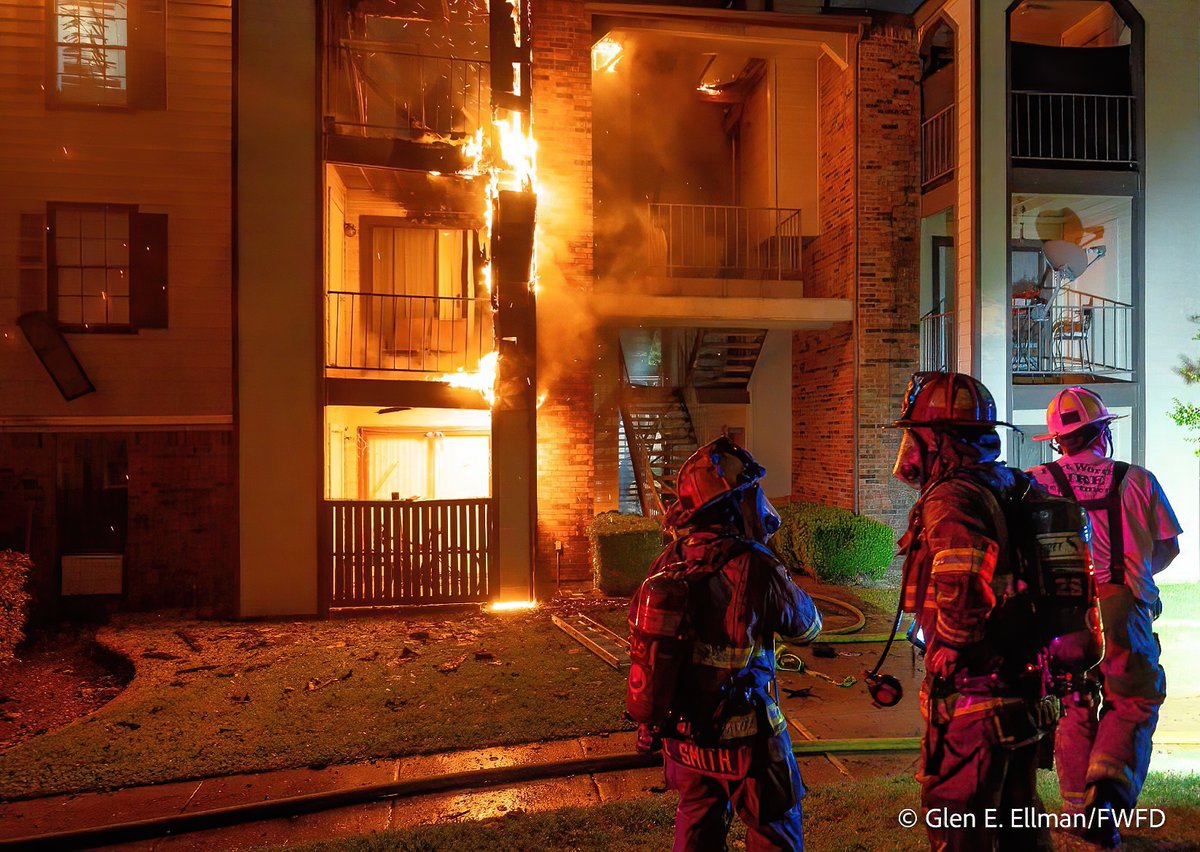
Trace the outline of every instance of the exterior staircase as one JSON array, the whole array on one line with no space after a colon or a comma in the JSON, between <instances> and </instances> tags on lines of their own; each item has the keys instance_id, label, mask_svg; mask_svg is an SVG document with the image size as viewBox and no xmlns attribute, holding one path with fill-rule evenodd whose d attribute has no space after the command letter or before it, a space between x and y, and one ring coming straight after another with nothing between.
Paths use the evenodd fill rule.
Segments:
<instances>
[{"instance_id":1,"label":"exterior staircase","mask_svg":"<svg viewBox=\"0 0 1200 852\"><path fill-rule=\"evenodd\" d=\"M687 385L695 389L699 402L720 402L749 403L748 387L768 332L762 329L733 329L711 328L697 330L689 361Z\"/></svg>"},{"instance_id":2,"label":"exterior staircase","mask_svg":"<svg viewBox=\"0 0 1200 852\"><path fill-rule=\"evenodd\" d=\"M634 385L624 376L620 396L620 417L621 423L619 452L622 469L632 470L632 479L621 482L620 506L623 511L638 510L648 517L660 517L674 500L676 479L679 468L698 446L692 422L680 389Z\"/></svg>"}]
</instances>

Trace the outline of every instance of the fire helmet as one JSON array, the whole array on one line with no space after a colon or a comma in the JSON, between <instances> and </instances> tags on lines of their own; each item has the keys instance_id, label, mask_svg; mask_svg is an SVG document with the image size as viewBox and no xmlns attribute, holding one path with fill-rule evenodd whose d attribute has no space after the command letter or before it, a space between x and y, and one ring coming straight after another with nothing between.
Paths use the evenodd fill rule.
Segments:
<instances>
[{"instance_id":1,"label":"fire helmet","mask_svg":"<svg viewBox=\"0 0 1200 852\"><path fill-rule=\"evenodd\" d=\"M993 427L998 425L1011 426L1008 422L998 421L994 397L983 384L970 375L954 372L922 371L912 375L905 394L900 417L890 425L896 428L927 427Z\"/></svg>"},{"instance_id":2,"label":"fire helmet","mask_svg":"<svg viewBox=\"0 0 1200 852\"><path fill-rule=\"evenodd\" d=\"M1121 417L1110 413L1099 395L1083 387L1070 387L1059 392L1051 401L1046 409L1047 434L1034 436L1032 440L1039 441L1055 440L1073 433L1089 425L1100 423L1108 423Z\"/></svg>"},{"instance_id":3,"label":"fire helmet","mask_svg":"<svg viewBox=\"0 0 1200 852\"><path fill-rule=\"evenodd\" d=\"M676 484L676 501L669 507L664 522L667 527L676 529L690 525L702 511L755 486L767 472L747 450L739 446L726 436L721 436L700 448L687 459L680 468ZM761 494L761 488L755 496L765 532L768 536L779 528L779 516Z\"/></svg>"}]
</instances>

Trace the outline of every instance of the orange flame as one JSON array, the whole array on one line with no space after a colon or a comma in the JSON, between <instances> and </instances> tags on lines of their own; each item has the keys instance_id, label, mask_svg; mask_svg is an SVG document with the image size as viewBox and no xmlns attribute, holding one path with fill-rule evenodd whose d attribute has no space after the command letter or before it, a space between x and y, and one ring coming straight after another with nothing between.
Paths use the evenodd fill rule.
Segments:
<instances>
[{"instance_id":1,"label":"orange flame","mask_svg":"<svg viewBox=\"0 0 1200 852\"><path fill-rule=\"evenodd\" d=\"M498 356L498 352L493 351L481 357L478 366L478 370L474 372L467 372L461 368L455 373L443 374L438 378L453 387L471 389L480 393L490 406L495 406L495 390Z\"/></svg>"}]
</instances>

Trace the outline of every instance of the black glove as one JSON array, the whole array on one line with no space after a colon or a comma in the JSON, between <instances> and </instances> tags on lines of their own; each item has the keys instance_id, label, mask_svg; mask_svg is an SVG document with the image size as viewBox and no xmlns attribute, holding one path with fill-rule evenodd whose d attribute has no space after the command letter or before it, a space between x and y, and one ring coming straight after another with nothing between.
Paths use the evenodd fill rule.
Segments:
<instances>
[{"instance_id":1,"label":"black glove","mask_svg":"<svg viewBox=\"0 0 1200 852\"><path fill-rule=\"evenodd\" d=\"M649 754L658 751L662 749L662 740L650 725L644 723L638 725L637 731L636 750L642 754Z\"/></svg>"}]
</instances>

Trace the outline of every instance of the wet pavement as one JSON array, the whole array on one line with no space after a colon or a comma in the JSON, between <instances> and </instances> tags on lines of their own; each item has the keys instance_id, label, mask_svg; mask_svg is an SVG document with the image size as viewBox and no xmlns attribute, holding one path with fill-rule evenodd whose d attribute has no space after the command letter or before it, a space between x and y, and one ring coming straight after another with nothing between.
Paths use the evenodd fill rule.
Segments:
<instances>
[{"instance_id":1,"label":"wet pavement","mask_svg":"<svg viewBox=\"0 0 1200 852\"><path fill-rule=\"evenodd\" d=\"M0 839L13 839L42 833L179 814L352 787L439 776L448 773L634 752L633 733L625 733L515 746L482 749L312 769L284 770L0 804ZM531 812L663 794L662 769L656 768L560 778L394 799L120 846L138 850L243 849L300 844L333 837L359 835L422 824L485 819L515 812ZM921 722L916 697L922 671L907 642L896 642L884 670L898 677L906 690L904 700L894 708L873 708L862 678L864 669L872 667L883 643L831 644L835 657L817 657L811 648L792 648L807 666L840 681L849 675L857 681L843 688L811 674L780 673L781 702L792 723L792 740L912 737L920 735ZM916 752L802 756L799 766L808 787L872 776L913 774ZM863 633L885 632L886 618L870 617ZM793 690L808 690L801 698Z\"/></svg>"}]
</instances>

